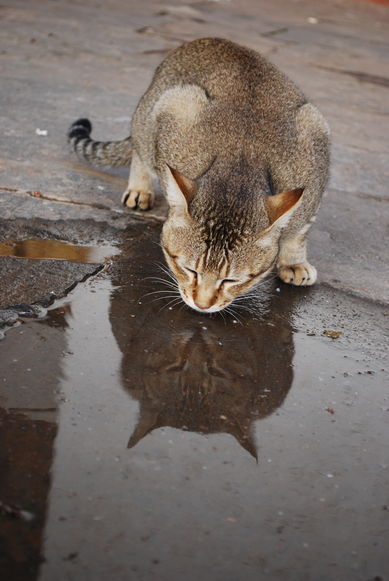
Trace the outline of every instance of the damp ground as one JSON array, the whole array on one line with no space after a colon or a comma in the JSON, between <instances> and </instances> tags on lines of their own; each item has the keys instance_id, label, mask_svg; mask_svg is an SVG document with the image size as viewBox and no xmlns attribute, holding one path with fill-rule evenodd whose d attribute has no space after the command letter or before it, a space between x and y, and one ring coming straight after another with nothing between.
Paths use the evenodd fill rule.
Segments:
<instances>
[{"instance_id":1,"label":"damp ground","mask_svg":"<svg viewBox=\"0 0 389 581\"><path fill-rule=\"evenodd\" d=\"M387 550L389 469L389 403L383 334L387 314L382 306L321 286L306 291L273 281L246 310L236 310L236 316L203 316L178 303L161 268L163 258L158 243L160 226L137 225L121 233L114 246L115 254L102 270L53 303L39 319L20 318L1 343L2 378L1 395L2 432L1 463L5 472L1 487L1 563L6 579L140 580L291 580L301 579L366 581L388 578ZM92 256L104 255L104 248L94 248ZM47 240L46 253L59 247Z\"/></svg>"}]
</instances>

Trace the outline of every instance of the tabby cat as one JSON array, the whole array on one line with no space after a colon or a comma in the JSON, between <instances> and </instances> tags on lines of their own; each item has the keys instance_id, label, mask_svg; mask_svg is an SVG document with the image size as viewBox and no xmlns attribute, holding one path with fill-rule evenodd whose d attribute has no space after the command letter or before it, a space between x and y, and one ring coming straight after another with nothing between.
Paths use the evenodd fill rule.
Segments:
<instances>
[{"instance_id":1,"label":"tabby cat","mask_svg":"<svg viewBox=\"0 0 389 581\"><path fill-rule=\"evenodd\" d=\"M129 208L147 210L154 204L153 179L158 178L169 205L169 215L163 227L161 241L166 260L177 282L182 299L195 310L208 313L222 310L238 296L246 293L266 277L275 266L282 281L296 285L312 285L317 279L316 269L308 262L306 254L306 236L315 216L328 178L329 164L329 127L320 112L286 76L257 52L223 39L205 38L187 43L170 53L157 69L150 86L141 99L133 117L131 137L118 142L96 142L90 138L92 128L88 119L80 119L71 126L68 136L74 150L91 163L112 167L131 165L129 183L121 201Z\"/></svg>"}]
</instances>

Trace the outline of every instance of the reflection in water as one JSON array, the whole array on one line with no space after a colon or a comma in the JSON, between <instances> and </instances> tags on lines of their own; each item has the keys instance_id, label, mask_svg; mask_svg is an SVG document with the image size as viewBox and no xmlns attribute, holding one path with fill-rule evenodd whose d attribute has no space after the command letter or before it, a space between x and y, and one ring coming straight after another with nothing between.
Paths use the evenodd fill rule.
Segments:
<instances>
[{"instance_id":1,"label":"reflection in water","mask_svg":"<svg viewBox=\"0 0 389 581\"><path fill-rule=\"evenodd\" d=\"M32 239L21 241L6 241L0 242L0 256L9 256L21 258L40 259L48 259L65 260L74 262L89 263L98 263L118 253L117 248L112 246L91 246L75 245L67 242L55 240Z\"/></svg>"},{"instance_id":2,"label":"reflection in water","mask_svg":"<svg viewBox=\"0 0 389 581\"><path fill-rule=\"evenodd\" d=\"M1 372L0 413L0 578L15 581L33 580L37 578L39 567L42 561L43 530L45 525L51 481L50 472L54 454L54 444L57 432L57 392L62 373L61 367L63 353L66 348L66 340L64 332L66 309L58 309L49 313L46 321L36 321L34 325L27 325L10 331L0 346L2 363Z\"/></svg>"},{"instance_id":3,"label":"reflection in water","mask_svg":"<svg viewBox=\"0 0 389 581\"><path fill-rule=\"evenodd\" d=\"M113 284L116 288L112 295L110 318L114 335L123 354L122 367L122 382L128 393L140 403L138 423L129 441L129 447L133 446L154 429L165 426L203 433L229 433L256 458L256 448L253 435L253 422L274 412L284 401L292 382L293 337L288 315L291 311L290 297L285 300L278 294L263 296L269 307L259 320L239 314L241 325L229 317L225 322L219 313L210 317L180 306L170 309L146 294L156 289L155 282L147 279L156 274L156 261L162 262L161 252L155 241L141 234L123 246L121 259L114 268Z\"/></svg>"}]
</instances>

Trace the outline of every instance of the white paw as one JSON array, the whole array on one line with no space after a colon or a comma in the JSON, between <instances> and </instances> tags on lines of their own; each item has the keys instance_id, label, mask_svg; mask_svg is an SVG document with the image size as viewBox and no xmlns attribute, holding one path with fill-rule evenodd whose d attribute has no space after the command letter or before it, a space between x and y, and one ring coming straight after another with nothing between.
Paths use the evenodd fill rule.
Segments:
<instances>
[{"instance_id":1,"label":"white paw","mask_svg":"<svg viewBox=\"0 0 389 581\"><path fill-rule=\"evenodd\" d=\"M122 196L122 204L132 209L148 210L153 207L154 199L154 193L137 190L126 190Z\"/></svg>"},{"instance_id":2,"label":"white paw","mask_svg":"<svg viewBox=\"0 0 389 581\"><path fill-rule=\"evenodd\" d=\"M292 284L298 286L309 286L314 284L317 278L317 272L315 267L311 265L307 262L304 263L292 265L278 267L278 275L281 280L286 283Z\"/></svg>"}]
</instances>

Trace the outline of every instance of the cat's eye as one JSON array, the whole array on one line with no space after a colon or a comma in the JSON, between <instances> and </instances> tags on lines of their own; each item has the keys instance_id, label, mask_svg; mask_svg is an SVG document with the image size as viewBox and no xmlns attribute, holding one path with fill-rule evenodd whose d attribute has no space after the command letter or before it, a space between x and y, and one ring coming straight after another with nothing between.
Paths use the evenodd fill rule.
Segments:
<instances>
[{"instance_id":1,"label":"cat's eye","mask_svg":"<svg viewBox=\"0 0 389 581\"><path fill-rule=\"evenodd\" d=\"M194 275L195 279L197 279L198 273L194 270L184 266L184 270L193 275Z\"/></svg>"},{"instance_id":2,"label":"cat's eye","mask_svg":"<svg viewBox=\"0 0 389 581\"><path fill-rule=\"evenodd\" d=\"M252 280L260 276L266 272L266 268L265 270L262 270L257 273L252 273L248 275L248 280Z\"/></svg>"},{"instance_id":3,"label":"cat's eye","mask_svg":"<svg viewBox=\"0 0 389 581\"><path fill-rule=\"evenodd\" d=\"M164 249L166 253L170 258L174 260L178 258L178 256L168 251L166 247L164 247Z\"/></svg>"},{"instance_id":4,"label":"cat's eye","mask_svg":"<svg viewBox=\"0 0 389 581\"><path fill-rule=\"evenodd\" d=\"M221 280L221 285L225 284L225 283L229 284L227 283L235 284L233 283L237 283L240 281L236 279L226 279L228 278Z\"/></svg>"}]
</instances>

